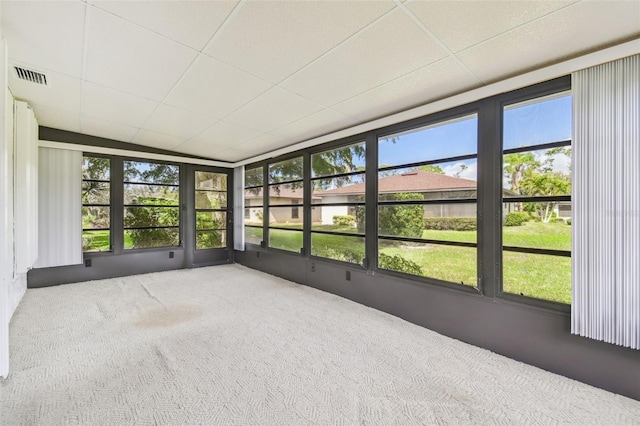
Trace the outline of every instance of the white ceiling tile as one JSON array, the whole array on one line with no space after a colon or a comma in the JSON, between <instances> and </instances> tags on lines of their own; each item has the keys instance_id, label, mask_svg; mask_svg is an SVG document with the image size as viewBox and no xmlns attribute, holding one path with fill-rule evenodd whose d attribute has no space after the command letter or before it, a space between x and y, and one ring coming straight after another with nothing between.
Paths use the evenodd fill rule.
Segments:
<instances>
[{"instance_id":1,"label":"white ceiling tile","mask_svg":"<svg viewBox=\"0 0 640 426\"><path fill-rule=\"evenodd\" d=\"M74 132L80 132L80 115L59 110L49 107L31 104L35 114L37 122L41 126Z\"/></svg>"},{"instance_id":2,"label":"white ceiling tile","mask_svg":"<svg viewBox=\"0 0 640 426\"><path fill-rule=\"evenodd\" d=\"M205 53L274 83L278 82L350 36L394 7L394 3L389 1L359 2L306 2L283 1L279 2L246 2L215 38L210 45L205 49Z\"/></svg>"},{"instance_id":3,"label":"white ceiling tile","mask_svg":"<svg viewBox=\"0 0 640 426\"><path fill-rule=\"evenodd\" d=\"M181 80L167 97L165 103L187 110L196 111L201 114L220 119L234 111L246 103L263 93L270 88L271 84L220 62L205 55L200 55L189 69Z\"/></svg>"},{"instance_id":4,"label":"white ceiling tile","mask_svg":"<svg viewBox=\"0 0 640 426\"><path fill-rule=\"evenodd\" d=\"M90 7L88 16L87 53L85 79L109 87L117 88L123 91L159 101L163 99L197 55L196 51L94 7Z\"/></svg>"},{"instance_id":5,"label":"white ceiling tile","mask_svg":"<svg viewBox=\"0 0 640 426\"><path fill-rule=\"evenodd\" d=\"M260 135L262 132L246 128L242 126L222 121L220 121L215 124L196 136L192 138L195 141L206 143L213 146L220 147L231 147L247 141Z\"/></svg>"},{"instance_id":6,"label":"white ceiling tile","mask_svg":"<svg viewBox=\"0 0 640 426\"><path fill-rule=\"evenodd\" d=\"M202 50L236 5L237 1L174 1L93 1L92 4L111 13L198 50Z\"/></svg>"},{"instance_id":7,"label":"white ceiling tile","mask_svg":"<svg viewBox=\"0 0 640 426\"><path fill-rule=\"evenodd\" d=\"M132 140L132 143L138 144L161 149L172 150L185 142L185 138L179 138L169 135L157 133L142 129L137 134Z\"/></svg>"},{"instance_id":8,"label":"white ceiling tile","mask_svg":"<svg viewBox=\"0 0 640 426\"><path fill-rule=\"evenodd\" d=\"M138 128L142 126L159 104L158 103L141 97L118 91L92 83L85 82L83 90L82 115L91 117L124 125Z\"/></svg>"},{"instance_id":9,"label":"white ceiling tile","mask_svg":"<svg viewBox=\"0 0 640 426\"><path fill-rule=\"evenodd\" d=\"M135 136L139 129L136 128L85 116L81 117L81 124L80 129L81 133L94 136L116 140L116 141L129 142Z\"/></svg>"},{"instance_id":10,"label":"white ceiling tile","mask_svg":"<svg viewBox=\"0 0 640 426\"><path fill-rule=\"evenodd\" d=\"M40 2L18 1L3 1L1 5L2 9L2 19L1 23L2 35L6 37L7 41L10 60L32 64L79 78L82 76L82 62L84 22L86 5L81 2Z\"/></svg>"},{"instance_id":11,"label":"white ceiling tile","mask_svg":"<svg viewBox=\"0 0 640 426\"><path fill-rule=\"evenodd\" d=\"M145 130L166 134L186 139L189 139L211 126L218 120L204 116L167 105L161 105L152 115L144 126Z\"/></svg>"},{"instance_id":12,"label":"white ceiling tile","mask_svg":"<svg viewBox=\"0 0 640 426\"><path fill-rule=\"evenodd\" d=\"M568 1L479 1L475 2L465 1L414 1L406 4L407 8L441 41L454 52L458 51L483 41L538 18L575 2L576 0Z\"/></svg>"},{"instance_id":13,"label":"white ceiling tile","mask_svg":"<svg viewBox=\"0 0 640 426\"><path fill-rule=\"evenodd\" d=\"M240 161L247 158L246 153L232 149L226 149L221 151L216 152L213 156L216 160L232 162Z\"/></svg>"},{"instance_id":14,"label":"white ceiling tile","mask_svg":"<svg viewBox=\"0 0 640 426\"><path fill-rule=\"evenodd\" d=\"M309 100L278 87L273 87L272 89L227 117L226 121L244 126L249 128L267 132L320 111L323 107Z\"/></svg>"},{"instance_id":15,"label":"white ceiling tile","mask_svg":"<svg viewBox=\"0 0 640 426\"><path fill-rule=\"evenodd\" d=\"M277 136L281 136L299 142L340 130L357 124L357 120L353 119L335 111L328 109L324 110L274 130L271 133Z\"/></svg>"},{"instance_id":16,"label":"white ceiling tile","mask_svg":"<svg viewBox=\"0 0 640 426\"><path fill-rule=\"evenodd\" d=\"M266 133L244 143L237 145L234 149L238 151L246 153L247 158L291 145L292 141L286 138Z\"/></svg>"},{"instance_id":17,"label":"white ceiling tile","mask_svg":"<svg viewBox=\"0 0 640 426\"><path fill-rule=\"evenodd\" d=\"M364 30L328 54L283 82L280 86L327 106L337 103L427 65L446 56L446 52L441 48L401 10L397 10Z\"/></svg>"},{"instance_id":18,"label":"white ceiling tile","mask_svg":"<svg viewBox=\"0 0 640 426\"><path fill-rule=\"evenodd\" d=\"M209 144L192 140L188 140L173 148L173 151L181 153L186 154L204 157L212 158L211 153L220 150Z\"/></svg>"},{"instance_id":19,"label":"white ceiling tile","mask_svg":"<svg viewBox=\"0 0 640 426\"><path fill-rule=\"evenodd\" d=\"M80 105L82 81L79 79L51 71L44 71L47 78L47 86L40 85L19 79L12 68L9 72L9 86L15 98L26 101L31 104L37 104L41 106L46 106L76 114L80 114Z\"/></svg>"},{"instance_id":20,"label":"white ceiling tile","mask_svg":"<svg viewBox=\"0 0 640 426\"><path fill-rule=\"evenodd\" d=\"M640 2L608 1L598 2L590 1L576 4L462 52L457 55L470 69L477 76L487 83L496 81L572 57L602 48L620 41L640 36Z\"/></svg>"},{"instance_id":21,"label":"white ceiling tile","mask_svg":"<svg viewBox=\"0 0 640 426\"><path fill-rule=\"evenodd\" d=\"M345 101L332 107L334 109L348 115L366 120L371 120L424 104L471 89L480 85L458 62L451 58L446 58L440 61L384 85Z\"/></svg>"}]
</instances>

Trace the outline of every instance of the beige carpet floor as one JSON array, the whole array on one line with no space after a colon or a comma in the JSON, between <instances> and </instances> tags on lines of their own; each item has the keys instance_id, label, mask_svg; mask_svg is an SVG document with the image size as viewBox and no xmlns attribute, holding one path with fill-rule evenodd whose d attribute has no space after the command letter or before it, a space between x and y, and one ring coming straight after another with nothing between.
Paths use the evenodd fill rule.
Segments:
<instances>
[{"instance_id":1,"label":"beige carpet floor","mask_svg":"<svg viewBox=\"0 0 640 426\"><path fill-rule=\"evenodd\" d=\"M510 425L533 424L640 424L640 403L477 348L347 300L234 264L207 268L167 272L28 290L11 324L11 376L0 383L0 425L110 424L119 425L326 425L499 424Z\"/></svg>"}]
</instances>

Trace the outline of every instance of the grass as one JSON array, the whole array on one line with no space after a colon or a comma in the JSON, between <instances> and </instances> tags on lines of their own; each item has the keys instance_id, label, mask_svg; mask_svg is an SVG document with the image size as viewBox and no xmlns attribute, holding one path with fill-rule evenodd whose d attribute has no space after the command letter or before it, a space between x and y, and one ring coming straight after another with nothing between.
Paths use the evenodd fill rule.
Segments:
<instances>
[{"instance_id":1,"label":"grass","mask_svg":"<svg viewBox=\"0 0 640 426\"><path fill-rule=\"evenodd\" d=\"M571 259L563 257L509 252L503 252L503 288L505 292L564 303L571 303ZM380 246L380 252L392 256L396 255L420 265L424 276L466 285L477 285L477 251L472 248L448 246L435 244L391 243L382 242ZM505 227L503 233L503 244L512 246L566 250L571 250L571 227L563 223L544 224L539 222L529 222L521 226ZM364 243L360 238L317 234L312 234L312 254L335 259L348 261L352 252L364 253ZM270 246L296 252L302 247L302 232L271 229L270 234L271 242ZM476 231L447 231L425 230L422 238L437 240L463 242L476 242ZM353 232L354 228L314 225L314 229ZM275 226L300 229L300 224L278 224Z\"/></svg>"}]
</instances>

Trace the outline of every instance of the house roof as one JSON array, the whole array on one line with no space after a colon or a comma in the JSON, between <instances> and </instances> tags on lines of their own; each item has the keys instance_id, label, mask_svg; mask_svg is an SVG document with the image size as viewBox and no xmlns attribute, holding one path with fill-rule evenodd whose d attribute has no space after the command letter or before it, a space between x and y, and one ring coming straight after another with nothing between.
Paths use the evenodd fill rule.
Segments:
<instances>
[{"instance_id":1,"label":"house roof","mask_svg":"<svg viewBox=\"0 0 640 426\"><path fill-rule=\"evenodd\" d=\"M303 191L302 187L293 188L289 185L279 185L277 191L275 186L270 186L269 195L272 198L281 198L294 199L303 200ZM245 199L253 199L262 198L262 188L258 188L256 189L249 189L245 190ZM313 199L320 199L317 197L313 197Z\"/></svg>"},{"instance_id":2,"label":"house roof","mask_svg":"<svg viewBox=\"0 0 640 426\"><path fill-rule=\"evenodd\" d=\"M378 182L378 189L380 193L411 192L423 192L465 190L475 190L477 187L477 182L472 180L454 177L438 173L418 170L408 172L401 174L380 178ZM350 185L335 189L322 192L319 196L342 195L350 195L363 194L365 191L365 183L357 183L359 184Z\"/></svg>"}]
</instances>

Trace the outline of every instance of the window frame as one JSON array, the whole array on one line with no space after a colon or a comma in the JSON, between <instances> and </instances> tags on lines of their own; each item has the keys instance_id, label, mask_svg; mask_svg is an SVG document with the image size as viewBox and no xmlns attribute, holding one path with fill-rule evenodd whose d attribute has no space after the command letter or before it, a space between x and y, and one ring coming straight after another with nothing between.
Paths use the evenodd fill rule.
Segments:
<instances>
[{"instance_id":1,"label":"window frame","mask_svg":"<svg viewBox=\"0 0 640 426\"><path fill-rule=\"evenodd\" d=\"M109 160L109 181L82 178L82 182L89 181L95 181L109 184L109 205L102 205L105 207L109 207L109 250L97 251L86 251L82 250L83 257L109 255L114 253L114 234L113 230L114 218L114 187L113 183L114 161L114 156L110 155L87 152L82 152L83 164L85 157L98 158L103 158ZM85 204L84 201L81 205L83 209L85 206L96 205L94 204ZM84 225L82 231L83 235L85 231ZM101 229L99 230L107 230L107 228Z\"/></svg>"}]
</instances>

